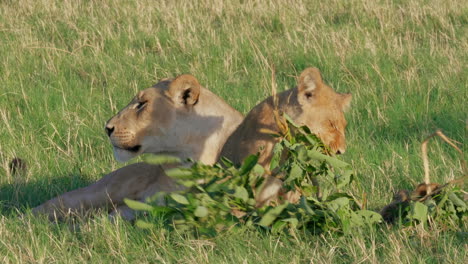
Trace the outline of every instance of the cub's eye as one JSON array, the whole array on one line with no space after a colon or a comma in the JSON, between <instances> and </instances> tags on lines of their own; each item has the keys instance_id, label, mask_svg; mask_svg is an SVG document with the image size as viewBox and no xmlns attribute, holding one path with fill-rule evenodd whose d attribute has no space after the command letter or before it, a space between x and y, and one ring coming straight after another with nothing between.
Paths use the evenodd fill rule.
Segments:
<instances>
[{"instance_id":1,"label":"cub's eye","mask_svg":"<svg viewBox=\"0 0 468 264\"><path fill-rule=\"evenodd\" d=\"M136 106L137 111L141 110L142 109L147 105L147 101L141 101L143 102L139 102Z\"/></svg>"}]
</instances>

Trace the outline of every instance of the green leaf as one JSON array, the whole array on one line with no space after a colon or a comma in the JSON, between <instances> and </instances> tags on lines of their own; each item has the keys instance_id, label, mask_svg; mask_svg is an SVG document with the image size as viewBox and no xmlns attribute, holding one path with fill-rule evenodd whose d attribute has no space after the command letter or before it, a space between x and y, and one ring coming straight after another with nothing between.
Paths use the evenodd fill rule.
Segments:
<instances>
[{"instance_id":1,"label":"green leaf","mask_svg":"<svg viewBox=\"0 0 468 264\"><path fill-rule=\"evenodd\" d=\"M171 193L170 196L173 200L180 204L187 205L189 204L189 202L185 196L175 193Z\"/></svg>"},{"instance_id":2,"label":"green leaf","mask_svg":"<svg viewBox=\"0 0 468 264\"><path fill-rule=\"evenodd\" d=\"M224 157L221 157L220 160L225 167L230 167L234 166L234 163L228 159Z\"/></svg>"},{"instance_id":3,"label":"green leaf","mask_svg":"<svg viewBox=\"0 0 468 264\"><path fill-rule=\"evenodd\" d=\"M166 170L165 171L166 175L172 178L185 180L190 179L191 179L193 174L189 169L181 168L174 168Z\"/></svg>"},{"instance_id":4,"label":"green leaf","mask_svg":"<svg viewBox=\"0 0 468 264\"><path fill-rule=\"evenodd\" d=\"M215 178L212 183L208 185L204 185L206 186L204 188L206 192L216 192L220 191L223 187L223 185L221 184L216 183Z\"/></svg>"},{"instance_id":5,"label":"green leaf","mask_svg":"<svg viewBox=\"0 0 468 264\"><path fill-rule=\"evenodd\" d=\"M166 155L157 155L151 154L153 155L146 155L143 157L143 161L146 163L155 165L170 164L177 163L181 163L181 159L177 157Z\"/></svg>"},{"instance_id":6,"label":"green leaf","mask_svg":"<svg viewBox=\"0 0 468 264\"><path fill-rule=\"evenodd\" d=\"M290 227L295 228L297 228L299 222L297 218L285 218L287 219L282 219L281 222L284 222L289 223Z\"/></svg>"},{"instance_id":7,"label":"green leaf","mask_svg":"<svg viewBox=\"0 0 468 264\"><path fill-rule=\"evenodd\" d=\"M297 161L300 163L309 163L309 159L310 160L307 154L307 148L302 145L296 148L295 149L293 153L295 153L297 158Z\"/></svg>"},{"instance_id":8,"label":"green leaf","mask_svg":"<svg viewBox=\"0 0 468 264\"><path fill-rule=\"evenodd\" d=\"M448 197L457 208L458 213L459 212L463 212L467 210L467 204L454 193L453 192L449 192L448 195Z\"/></svg>"},{"instance_id":9,"label":"green leaf","mask_svg":"<svg viewBox=\"0 0 468 264\"><path fill-rule=\"evenodd\" d=\"M137 220L135 223L136 226L143 229L151 229L155 227L155 225L142 220Z\"/></svg>"},{"instance_id":10,"label":"green leaf","mask_svg":"<svg viewBox=\"0 0 468 264\"><path fill-rule=\"evenodd\" d=\"M344 187L347 186L351 183L353 174L352 170L348 169L350 170L346 170L341 174L337 174L335 177L336 188L340 189Z\"/></svg>"},{"instance_id":11,"label":"green leaf","mask_svg":"<svg viewBox=\"0 0 468 264\"><path fill-rule=\"evenodd\" d=\"M319 160L323 162L324 161L328 163L332 166L338 168L343 168L349 166L349 164L338 159L339 158L328 156L319 152L316 150L313 149L308 151L308 156L312 159Z\"/></svg>"},{"instance_id":12,"label":"green leaf","mask_svg":"<svg viewBox=\"0 0 468 264\"><path fill-rule=\"evenodd\" d=\"M382 216L378 213L373 211L367 210L359 210L355 212L358 217L362 220L362 223L369 225L377 224L378 223L382 222Z\"/></svg>"},{"instance_id":13,"label":"green leaf","mask_svg":"<svg viewBox=\"0 0 468 264\"><path fill-rule=\"evenodd\" d=\"M448 199L448 193L445 191L441 193L440 196L441 197L439 202L438 202L437 206L441 208L444 208L444 206L446 202Z\"/></svg>"},{"instance_id":14,"label":"green leaf","mask_svg":"<svg viewBox=\"0 0 468 264\"><path fill-rule=\"evenodd\" d=\"M305 210L305 212L309 214L310 215L316 215L316 214L312 208L308 205L308 202L305 196L301 196L300 201L300 207Z\"/></svg>"},{"instance_id":15,"label":"green leaf","mask_svg":"<svg viewBox=\"0 0 468 264\"><path fill-rule=\"evenodd\" d=\"M283 113L283 116L289 124L296 128L297 128L301 127L295 123L292 119L293 118L289 117L286 113Z\"/></svg>"},{"instance_id":16,"label":"green leaf","mask_svg":"<svg viewBox=\"0 0 468 264\"><path fill-rule=\"evenodd\" d=\"M282 221L278 221L274 223L272 227L272 232L277 233L277 232L281 232L283 229L287 224L287 223Z\"/></svg>"},{"instance_id":17,"label":"green leaf","mask_svg":"<svg viewBox=\"0 0 468 264\"><path fill-rule=\"evenodd\" d=\"M410 218L413 219L420 221L421 223L425 223L427 221L428 213L428 207L425 205L419 202L415 202L412 206L410 214Z\"/></svg>"},{"instance_id":18,"label":"green leaf","mask_svg":"<svg viewBox=\"0 0 468 264\"><path fill-rule=\"evenodd\" d=\"M312 134L307 134L309 135L305 135L306 140L307 138L308 143L314 146L315 145L320 145L322 144L320 140L316 135Z\"/></svg>"},{"instance_id":19,"label":"green leaf","mask_svg":"<svg viewBox=\"0 0 468 264\"><path fill-rule=\"evenodd\" d=\"M327 203L330 210L335 211L335 212L340 209L344 207L349 207L349 198L345 197L339 197Z\"/></svg>"},{"instance_id":20,"label":"green leaf","mask_svg":"<svg viewBox=\"0 0 468 264\"><path fill-rule=\"evenodd\" d=\"M284 209L288 206L288 202L285 202L285 203L272 208L268 210L266 214L262 217L259 223L259 225L264 226L269 226L274 222Z\"/></svg>"},{"instance_id":21,"label":"green leaf","mask_svg":"<svg viewBox=\"0 0 468 264\"><path fill-rule=\"evenodd\" d=\"M262 176L265 174L265 170L264 167L259 164L257 164L253 167L252 171L256 174Z\"/></svg>"},{"instance_id":22,"label":"green leaf","mask_svg":"<svg viewBox=\"0 0 468 264\"><path fill-rule=\"evenodd\" d=\"M272 171L279 166L279 165L283 150L283 146L280 144L275 144L273 151L272 158L270 162L270 171Z\"/></svg>"},{"instance_id":23,"label":"green leaf","mask_svg":"<svg viewBox=\"0 0 468 264\"><path fill-rule=\"evenodd\" d=\"M193 179L187 180L179 180L181 179L177 180L177 183L184 186L188 188L190 188L196 185L197 184Z\"/></svg>"},{"instance_id":24,"label":"green leaf","mask_svg":"<svg viewBox=\"0 0 468 264\"><path fill-rule=\"evenodd\" d=\"M258 155L249 155L244 161L240 169L239 168L239 173L241 176L246 174L250 172L254 167L257 163L258 159Z\"/></svg>"},{"instance_id":25,"label":"green leaf","mask_svg":"<svg viewBox=\"0 0 468 264\"><path fill-rule=\"evenodd\" d=\"M208 209L206 207L202 206L198 206L195 210L194 213L195 216L201 218L206 217L208 214Z\"/></svg>"},{"instance_id":26,"label":"green leaf","mask_svg":"<svg viewBox=\"0 0 468 264\"><path fill-rule=\"evenodd\" d=\"M297 179L303 178L303 171L301 167L296 163L294 163L291 165L291 169L289 174L287 178L284 182L286 184Z\"/></svg>"},{"instance_id":27,"label":"green leaf","mask_svg":"<svg viewBox=\"0 0 468 264\"><path fill-rule=\"evenodd\" d=\"M176 212L176 210L172 208L165 206L153 206L153 208L152 213L157 214L166 214Z\"/></svg>"},{"instance_id":28,"label":"green leaf","mask_svg":"<svg viewBox=\"0 0 468 264\"><path fill-rule=\"evenodd\" d=\"M256 164L249 175L247 176L249 176L247 180L249 180L244 184L248 184L250 186L254 186L259 184L264 179L265 171L264 167L259 164Z\"/></svg>"},{"instance_id":29,"label":"green leaf","mask_svg":"<svg viewBox=\"0 0 468 264\"><path fill-rule=\"evenodd\" d=\"M245 202L249 199L249 195L247 190L244 187L240 186L236 186L235 189L234 197L238 198Z\"/></svg>"},{"instance_id":30,"label":"green leaf","mask_svg":"<svg viewBox=\"0 0 468 264\"><path fill-rule=\"evenodd\" d=\"M154 207L146 203L125 198L124 199L124 203L129 207L134 210L141 211L151 211L155 208Z\"/></svg>"}]
</instances>

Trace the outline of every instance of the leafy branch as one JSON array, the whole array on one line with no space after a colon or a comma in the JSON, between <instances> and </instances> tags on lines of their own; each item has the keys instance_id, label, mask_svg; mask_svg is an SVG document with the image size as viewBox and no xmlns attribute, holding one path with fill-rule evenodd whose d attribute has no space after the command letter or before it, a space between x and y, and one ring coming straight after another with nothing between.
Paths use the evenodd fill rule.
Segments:
<instances>
[{"instance_id":1,"label":"leafy branch","mask_svg":"<svg viewBox=\"0 0 468 264\"><path fill-rule=\"evenodd\" d=\"M162 206L134 201L126 200L127 205L136 210L146 211L152 216L163 221L165 228L191 232L201 235L212 236L219 232L240 225L266 229L276 232L288 230L292 232L296 229L303 229L313 233L319 233L331 230L349 234L355 227L381 222L379 213L361 209L354 197L349 191L353 178L353 173L350 166L336 157L330 156L328 148L305 126L297 126L286 115L282 132L272 135L280 139L273 149L273 155L269 171L257 164L258 155L252 155L246 158L241 167L235 167L228 159L222 159L220 164L212 166L196 163L189 169L177 168L166 172L189 189L183 192L156 195L165 197L166 205ZM278 194L265 202L258 200L263 192L275 184L280 184ZM136 224L142 227L152 227L153 223L139 219Z\"/></svg>"},{"instance_id":2,"label":"leafy branch","mask_svg":"<svg viewBox=\"0 0 468 264\"><path fill-rule=\"evenodd\" d=\"M174 178L181 184L187 187L187 191L174 193L159 193L145 203L126 199L127 205L133 209L149 213L150 218L136 220L136 225L145 228L154 228L157 223L168 229L200 236L214 236L222 232L242 225L251 228L264 229L274 232L288 232L292 234L298 230L316 234L329 231L348 234L357 228L365 226L373 226L384 221L391 223L398 221L406 226L437 221L454 223L456 227L468 218L466 201L460 196L464 193L460 187L448 189L443 185L423 183L413 192L403 190L397 193L393 202L385 207L380 213L364 209L350 190L354 179L354 174L349 164L329 155L330 151L306 126L298 126L286 116L281 120L280 132L271 132L272 136L277 137L279 142L274 146L270 167L266 169L258 164L258 154L247 157L239 168L224 157L220 163L211 166L195 162L191 168L178 168L165 171L168 175ZM153 157L151 163L172 162L176 160L166 157ZM161 195L165 198L165 206L155 205L152 201L160 200Z\"/></svg>"}]
</instances>

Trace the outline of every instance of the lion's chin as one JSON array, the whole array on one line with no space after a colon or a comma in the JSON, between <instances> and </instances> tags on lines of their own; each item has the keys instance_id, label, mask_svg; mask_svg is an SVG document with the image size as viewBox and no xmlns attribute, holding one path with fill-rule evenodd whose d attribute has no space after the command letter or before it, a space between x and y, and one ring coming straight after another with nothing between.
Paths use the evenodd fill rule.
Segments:
<instances>
[{"instance_id":1,"label":"lion's chin","mask_svg":"<svg viewBox=\"0 0 468 264\"><path fill-rule=\"evenodd\" d=\"M139 155L140 153L119 148L114 146L113 149L114 155L117 161L121 162L125 162Z\"/></svg>"}]
</instances>

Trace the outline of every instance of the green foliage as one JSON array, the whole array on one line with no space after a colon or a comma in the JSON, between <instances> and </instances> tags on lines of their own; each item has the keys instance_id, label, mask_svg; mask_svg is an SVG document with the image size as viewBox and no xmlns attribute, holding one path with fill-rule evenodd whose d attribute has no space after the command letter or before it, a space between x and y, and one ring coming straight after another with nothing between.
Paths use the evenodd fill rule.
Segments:
<instances>
[{"instance_id":1,"label":"green foliage","mask_svg":"<svg viewBox=\"0 0 468 264\"><path fill-rule=\"evenodd\" d=\"M222 159L221 163L213 166L196 163L189 169L176 168L167 171L168 175L175 178L189 189L185 192L165 194L167 206L163 207L127 200L127 205L136 210L149 212L152 216L163 220L165 227L203 236L213 236L222 231L241 225L251 228L260 228L276 232L285 232L293 233L300 229L312 234L318 234L328 231L344 234L349 234L360 227L371 226L382 222L382 216L378 213L360 208L359 203L350 190L353 182L354 174L349 165L336 157L329 155L330 151L306 126L298 126L285 115L285 129L280 134L271 134L280 141L274 146L269 171L258 164L258 155L249 155L240 167L236 167L228 159ZM386 221L393 222L396 218L404 226L437 224L446 228L459 229L468 218L468 207L463 197L463 191L459 188L442 188L433 195L418 198L416 190L411 196L387 206L383 214ZM266 203L259 201L259 196L275 182L279 180L282 185L280 195ZM174 161L168 157L145 159L158 165L165 161ZM149 228L156 226L141 219L136 223L138 227Z\"/></svg>"},{"instance_id":2,"label":"green foliage","mask_svg":"<svg viewBox=\"0 0 468 264\"><path fill-rule=\"evenodd\" d=\"M169 171L168 175L177 178L180 183L190 188L186 192L166 194L166 207L146 205L143 203L126 200L127 205L133 209L146 211L158 219L163 219L166 227L170 229L174 228L181 231L186 231L205 236L212 236L221 231L240 225L265 228L274 232L288 231L293 232L297 229L302 229L315 234L331 230L347 234L357 227L375 224L381 222L381 216L377 213L359 208L358 203L349 191L353 178L353 173L349 165L335 157L327 155L329 151L317 137L305 126L299 127L286 117L288 125L284 133L275 135L279 140L274 148L270 171L267 171L257 163L259 155L252 155L246 158L242 165L238 168L225 158L221 163L212 166L196 163L189 169L175 169ZM281 181L283 186L279 196L268 203L260 202L258 197L273 184L268 178ZM152 225L139 219L138 226L143 227L152 227ZM296 198L289 201L284 197L288 195Z\"/></svg>"},{"instance_id":3,"label":"green foliage","mask_svg":"<svg viewBox=\"0 0 468 264\"><path fill-rule=\"evenodd\" d=\"M382 229L375 232L359 231L350 236L338 237L332 232L319 236L311 236L298 232L297 240L290 240L283 236L262 236L260 232L237 230L207 241L193 240L163 229L141 230L125 223L115 224L107 221L107 214L84 220L78 233L64 225L51 224L45 219L17 217L17 212L36 206L61 193L86 186L120 166L112 156L112 149L102 128L104 122L129 102L136 92L155 83L159 79L190 72L199 78L201 84L223 98L235 108L244 113L270 94L271 74L265 59L275 67L279 91L296 85L295 77L306 67L315 66L320 68L327 83L340 92L353 93L352 106L346 116L349 124L346 135L348 147L343 159L359 170L357 193L368 192L368 206L373 208L387 203L392 194L390 186L408 188L421 178L420 143L423 136L439 127L457 141L464 143L466 152L466 109L468 21L466 0L370 1L359 0L347 1L147 1L110 0L98 1L0 0L0 79L0 211L0 255L3 263L44 262L151 263L159 262L214 263L232 262L279 263L442 263L466 263L467 232L429 232L422 229ZM433 161L434 182L444 182L460 172L458 158L445 152L446 146L437 143L428 153ZM19 179L7 174L8 163L15 155L28 161L28 173ZM466 220L462 231L468 228Z\"/></svg>"},{"instance_id":4,"label":"green foliage","mask_svg":"<svg viewBox=\"0 0 468 264\"><path fill-rule=\"evenodd\" d=\"M443 226L445 228L451 228L456 230L461 227L468 221L468 208L467 201L462 198L464 194L458 186L453 188L445 188L439 193L428 197L422 201L411 201L408 203L402 204L398 213L402 223L407 226L417 224L427 225L427 224Z\"/></svg>"}]
</instances>

